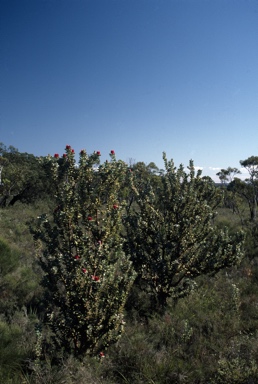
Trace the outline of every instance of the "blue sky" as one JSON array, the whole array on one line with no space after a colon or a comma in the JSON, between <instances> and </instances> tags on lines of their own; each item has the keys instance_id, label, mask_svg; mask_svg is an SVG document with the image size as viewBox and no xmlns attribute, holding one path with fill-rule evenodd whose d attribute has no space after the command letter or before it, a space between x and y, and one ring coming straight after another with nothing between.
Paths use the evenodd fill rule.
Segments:
<instances>
[{"instance_id":1,"label":"blue sky","mask_svg":"<svg viewBox=\"0 0 258 384\"><path fill-rule=\"evenodd\" d=\"M90 153L97 149L101 151L103 161L113 148L119 159L149 162L153 161L162 169L162 151L178 165L182 162L186 167L192 158L195 165L203 168L203 174L213 176L222 168L240 167L239 161L258 154L258 0L0 0L0 140L8 146L12 145L21 151L41 155L62 153L67 143L78 152L84 148Z\"/></svg>"}]
</instances>

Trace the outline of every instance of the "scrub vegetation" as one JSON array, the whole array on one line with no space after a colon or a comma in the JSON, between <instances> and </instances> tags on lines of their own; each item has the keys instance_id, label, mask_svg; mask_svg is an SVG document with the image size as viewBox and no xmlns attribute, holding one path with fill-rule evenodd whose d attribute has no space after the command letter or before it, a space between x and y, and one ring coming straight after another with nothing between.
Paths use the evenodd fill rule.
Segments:
<instances>
[{"instance_id":1,"label":"scrub vegetation","mask_svg":"<svg viewBox=\"0 0 258 384\"><path fill-rule=\"evenodd\" d=\"M77 156L68 144L64 153L46 157L37 157L0 144L0 288L0 382L15 384L78 383L101 384L230 383L258 383L258 231L257 214L258 192L258 157L252 156L239 163L249 171L249 176L244 182L238 178L239 170L228 167L217 174L222 182L218 184L196 171L192 160L187 167L177 166L163 154L164 170L159 170L153 162L148 165L141 162L129 165L116 158L114 150L110 150L110 160L102 163L99 150L89 155L84 149Z\"/></svg>"}]
</instances>

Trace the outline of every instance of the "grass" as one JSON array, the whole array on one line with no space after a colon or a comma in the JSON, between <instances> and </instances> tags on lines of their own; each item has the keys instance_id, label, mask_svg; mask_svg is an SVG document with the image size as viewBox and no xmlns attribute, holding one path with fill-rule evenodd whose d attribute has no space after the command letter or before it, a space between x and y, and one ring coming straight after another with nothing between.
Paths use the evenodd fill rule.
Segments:
<instances>
[{"instance_id":1,"label":"grass","mask_svg":"<svg viewBox=\"0 0 258 384\"><path fill-rule=\"evenodd\" d=\"M253 250L252 258L246 258L241 265L221 272L214 277L203 276L198 279L198 288L188 296L179 300L177 304L170 301L165 314L159 315L148 312L148 298L142 295L133 294L127 308L125 333L121 337L118 343L109 348L104 359L85 358L81 363L71 356L58 366L48 356L39 364L35 364L34 358L36 341L35 327L38 322L41 293L38 285L40 272L36 269L33 240L28 227L29 221L48 210L49 205L43 201L35 205L18 204L0 211L0 237L11 253L7 253L7 263L10 259L11 268L0 272L0 286L2 294L0 301L0 381L9 384L147 384L208 384L217 384L224 383L237 384L258 383L258 256L257 251ZM231 231L241 228L241 220L227 208L220 208L215 222L220 226L228 225ZM138 305L132 302L140 298ZM4 259L2 252L2 264Z\"/></svg>"}]
</instances>

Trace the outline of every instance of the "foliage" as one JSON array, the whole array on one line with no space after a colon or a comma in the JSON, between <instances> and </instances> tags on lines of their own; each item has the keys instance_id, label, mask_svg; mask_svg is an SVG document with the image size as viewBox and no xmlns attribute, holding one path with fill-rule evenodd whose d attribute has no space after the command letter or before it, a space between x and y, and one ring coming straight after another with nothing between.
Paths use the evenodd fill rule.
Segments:
<instances>
[{"instance_id":1,"label":"foliage","mask_svg":"<svg viewBox=\"0 0 258 384\"><path fill-rule=\"evenodd\" d=\"M182 178L177 182L179 169L172 167L170 178L167 171L158 171L153 163L146 165L140 162L130 166L131 172L123 162L116 161L112 150L111 162L98 166L99 154L81 153L80 159L85 165L74 166L75 158L70 147L64 156L35 158L35 183L39 174L43 175L41 186L45 187L46 195L30 183L31 196L9 205L16 193L8 195L6 206L2 205L0 213L0 381L9 384L83 383L96 384L159 384L176 383L193 384L220 383L245 384L258 382L258 295L258 238L257 221L251 221L249 203L243 192L252 199L253 186L249 179L230 190L239 181L234 176L228 185L217 186L208 178L203 178L199 172L191 176L191 169L181 171ZM127 222L127 215L148 222L150 230L137 249L147 249L149 235L154 239L155 219L157 224L156 239L168 245L171 238L159 229L170 227L163 218L173 218L177 212L181 222L177 233L181 231L187 247L188 231L197 241L209 227L212 234L225 233L224 226L228 227L226 238L231 239L233 244L234 234L242 227L247 235L243 247L247 256L239 265L220 270L212 279L203 268L200 276L183 276L196 285L196 289L175 302L174 297L180 297L180 285L173 287L172 296L167 298L165 307L161 313L155 305L150 316L151 290L148 280L143 281L139 272L136 284L130 287L135 276L128 262L129 252L124 243L126 236L121 220L127 225L135 225L135 221ZM51 342L51 335L60 348L65 348L61 341L67 335L56 329L45 313L53 313L57 326L69 325L71 320L78 324L76 314L82 313L88 325L91 318L97 332L97 320L107 318L104 328L108 330L108 315L116 308L120 308L126 322L125 330L118 339L120 321L112 336L118 341L105 350L105 334L95 347L90 348L89 355L77 358L72 340L65 355L57 360L60 355ZM23 172L23 158L14 147L5 148L2 144L0 148L0 168L5 179L11 179L11 163ZM118 291L115 276L121 277L121 264L129 266L124 276L127 286L124 290L126 303L125 312L118 302L110 304ZM38 228L44 232L36 232L38 250L36 254L28 223L43 212L47 212ZM198 231L200 211L207 220L206 224ZM139 196L146 197L147 207L144 211L138 202ZM57 266L64 280L57 279L58 275L53 272ZM38 283L43 276L44 296ZM76 293L68 297L66 287ZM74 304L69 310L65 307L69 302ZM118 275L111 274L118 266ZM199 200L204 204L203 211L199 205ZM47 323L40 329L43 318ZM54 280L56 291L50 285ZM73 250L69 254L69 243ZM258 182L254 173L254 183Z\"/></svg>"},{"instance_id":2,"label":"foliage","mask_svg":"<svg viewBox=\"0 0 258 384\"><path fill-rule=\"evenodd\" d=\"M205 276L199 278L199 287L189 295L179 301L176 306L169 305L163 315L154 315L148 323L140 322L131 322L121 339L110 351L110 358L113 362L112 369L116 378L116 383L147 383L164 384L168 383L205 384L210 382L215 383L221 383L221 360L230 359L234 356L238 356L242 363L241 367L244 368L244 359L246 359L246 368L251 365L247 357L254 361L257 356L257 335L247 335L243 330L240 288L233 281L234 270L231 277L221 271L213 280ZM230 373L243 379L248 377L247 371L238 369ZM239 383L225 379L223 383Z\"/></svg>"},{"instance_id":3,"label":"foliage","mask_svg":"<svg viewBox=\"0 0 258 384\"><path fill-rule=\"evenodd\" d=\"M164 307L169 296L176 298L184 295L191 290L194 285L196 277L203 274L214 274L221 269L240 262L243 256L243 244L244 236L242 232L237 233L233 236L229 236L227 229L216 230L213 224L215 210L221 199L220 192L210 179L202 178L199 170L196 175L192 160L186 172L181 164L177 170L172 160L168 162L164 153L164 159L166 172L161 178L161 183L157 184L151 183L151 179L146 179L145 183L136 177L131 179L137 205L137 209L131 209L125 221L127 233L126 251L130 254L135 268L141 280L146 282L147 286L157 300L159 306Z\"/></svg>"},{"instance_id":4,"label":"foliage","mask_svg":"<svg viewBox=\"0 0 258 384\"><path fill-rule=\"evenodd\" d=\"M255 223L257 216L258 192L258 156L252 156L244 160L240 160L241 166L245 168L248 172L250 177L243 181L237 178L231 181L228 187L228 189L237 195L241 196L248 203L250 214L250 220Z\"/></svg>"},{"instance_id":5,"label":"foliage","mask_svg":"<svg viewBox=\"0 0 258 384\"><path fill-rule=\"evenodd\" d=\"M48 179L45 171L38 160L38 158L31 154L25 153L21 153L13 147L6 148L1 142L0 144L0 158L1 174L0 197L0 206L5 207L9 205L14 205L17 201L21 201L27 203L35 201L35 200L46 196L51 190L51 180Z\"/></svg>"},{"instance_id":6,"label":"foliage","mask_svg":"<svg viewBox=\"0 0 258 384\"><path fill-rule=\"evenodd\" d=\"M224 184L230 181L230 182L233 181L236 174L240 174L241 172L236 168L229 167L226 169L221 169L221 171L216 174L219 178L220 179L222 184Z\"/></svg>"},{"instance_id":7,"label":"foliage","mask_svg":"<svg viewBox=\"0 0 258 384\"><path fill-rule=\"evenodd\" d=\"M128 171L126 164L121 161L116 161L113 151L111 153L111 161L99 166L97 172L94 166L99 163L99 152L88 156L84 150L80 152L80 162L76 168L74 151L67 145L66 150L66 156L61 159L56 154L54 158L49 158L56 187L56 207L53 213L53 218L43 214L39 219L37 228L33 230L35 239L44 244L43 251L39 250L39 262L44 272L43 285L45 289L45 298L47 309L45 321L49 324L53 334L53 338L56 348L80 358L86 354L93 354L101 353L119 338L124 326L123 311L128 292L134 280L134 274L131 263L122 251L121 228L123 209L123 202L117 200L119 191Z\"/></svg>"},{"instance_id":8,"label":"foliage","mask_svg":"<svg viewBox=\"0 0 258 384\"><path fill-rule=\"evenodd\" d=\"M244 160L240 160L240 164L247 169L250 176L251 181L258 178L258 156L250 156L250 157Z\"/></svg>"},{"instance_id":9,"label":"foliage","mask_svg":"<svg viewBox=\"0 0 258 384\"><path fill-rule=\"evenodd\" d=\"M255 222L256 220L256 216L257 204L258 196L254 195L256 194L256 189L258 185L258 180L253 181L252 185L249 180L243 181L237 178L235 178L227 187L228 191L232 193L234 197L234 201L236 201L237 196L238 196L243 200L248 203L250 221ZM233 204L236 208L236 212L238 212L238 204Z\"/></svg>"}]
</instances>

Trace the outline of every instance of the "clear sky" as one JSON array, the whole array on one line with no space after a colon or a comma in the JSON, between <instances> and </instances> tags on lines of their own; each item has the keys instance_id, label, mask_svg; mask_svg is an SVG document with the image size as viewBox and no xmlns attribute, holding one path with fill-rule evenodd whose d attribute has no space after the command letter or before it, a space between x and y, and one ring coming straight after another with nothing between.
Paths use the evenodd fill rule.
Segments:
<instances>
[{"instance_id":1,"label":"clear sky","mask_svg":"<svg viewBox=\"0 0 258 384\"><path fill-rule=\"evenodd\" d=\"M97 149L101 151L104 161L111 149L115 149L118 159L149 162L154 161L159 168L163 168L162 151L166 151L168 158L173 158L177 166L182 162L186 167L192 158L195 165L203 168L203 174L212 176L222 168L240 167L239 161L258 154L258 0L0 0L0 141L8 146L12 145L20 151L41 155L62 153L67 143L78 152L84 148L90 153Z\"/></svg>"}]
</instances>

